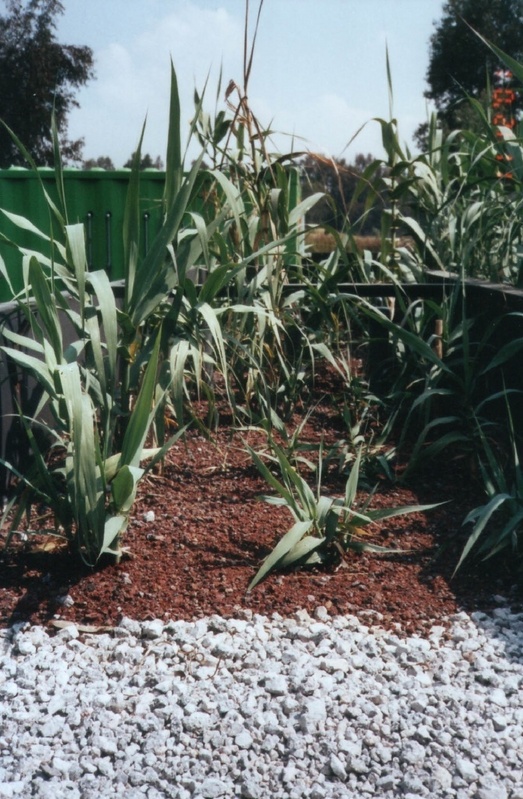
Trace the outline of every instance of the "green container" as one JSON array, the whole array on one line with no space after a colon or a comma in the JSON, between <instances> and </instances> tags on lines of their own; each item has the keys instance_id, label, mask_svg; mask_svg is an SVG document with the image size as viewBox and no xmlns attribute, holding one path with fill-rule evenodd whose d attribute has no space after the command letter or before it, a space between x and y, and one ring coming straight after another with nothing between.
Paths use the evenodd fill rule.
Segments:
<instances>
[{"instance_id":1,"label":"green container","mask_svg":"<svg viewBox=\"0 0 523 799\"><path fill-rule=\"evenodd\" d=\"M64 181L69 224L83 222L85 226L89 270L106 269L112 280L122 279L124 275L122 230L127 190L131 171L126 169L116 171L64 169ZM51 219L40 181L53 200L57 202L54 169L40 168L37 176L33 170L21 168L0 169L0 208L26 218L47 236L50 232ZM151 169L140 173L141 219L141 244L144 254L162 224L162 198L166 173ZM35 234L21 229L0 212L0 233L23 247L46 253L46 244ZM22 288L22 255L13 247L0 240L0 255L6 264L9 275L16 290ZM5 281L0 278L0 301L10 301L11 294Z\"/></svg>"}]
</instances>

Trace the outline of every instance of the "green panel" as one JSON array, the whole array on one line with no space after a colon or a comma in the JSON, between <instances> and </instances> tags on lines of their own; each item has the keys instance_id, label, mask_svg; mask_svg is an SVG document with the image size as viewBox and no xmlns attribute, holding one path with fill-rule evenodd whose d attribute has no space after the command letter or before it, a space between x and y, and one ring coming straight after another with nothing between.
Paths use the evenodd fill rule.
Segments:
<instances>
[{"instance_id":1,"label":"green panel","mask_svg":"<svg viewBox=\"0 0 523 799\"><path fill-rule=\"evenodd\" d=\"M94 269L105 268L112 280L121 279L124 274L122 233L126 194L130 174L128 170L111 172L91 170L75 174L66 170L65 179L66 195L68 199L69 222L84 222L86 232L89 268ZM142 227L141 231L143 254L147 251L148 245L159 229L162 220L161 203L165 178L164 174L156 171L146 171L141 174L142 218Z\"/></svg>"},{"instance_id":2,"label":"green panel","mask_svg":"<svg viewBox=\"0 0 523 799\"><path fill-rule=\"evenodd\" d=\"M130 170L109 171L64 169L64 179L69 223L83 222L85 226L89 264L92 269L105 268L113 281L124 276L122 233L124 210ZM33 171L21 168L13 168L0 171L0 207L26 218L49 236L50 230L50 216L38 177ZM144 253L161 226L162 215L161 204L165 179L165 174L156 170L145 170L141 175L142 215L142 247ZM21 230L4 216L0 214L0 232L24 248L36 249L49 255L49 249L41 239L34 234ZM12 281L17 289L21 288L21 254L14 248L0 241L0 255L5 261ZM54 173L53 169L39 169L39 175L47 191L56 202ZM0 302L11 299L6 283L0 281Z\"/></svg>"},{"instance_id":3,"label":"green panel","mask_svg":"<svg viewBox=\"0 0 523 799\"><path fill-rule=\"evenodd\" d=\"M37 227L48 234L50 222L47 207L37 177L32 171L21 168L12 168L8 170L0 170L0 208L20 215L28 219ZM49 250L38 236L21 230L0 213L0 233L11 239L21 246L31 249L36 249L49 255ZM21 271L21 256L14 248L0 242L0 254L7 266L11 280L17 289L22 288ZM0 278L0 301L10 300L10 294L4 280ZM54 179L52 170L41 170L40 172L42 179L46 185Z\"/></svg>"},{"instance_id":4,"label":"green panel","mask_svg":"<svg viewBox=\"0 0 523 799\"><path fill-rule=\"evenodd\" d=\"M106 269L112 280L122 279L124 275L122 230L124 213L130 170L107 171L102 169L84 170L64 169L64 180L69 223L83 222L85 226L89 269ZM38 177L32 170L14 167L0 172L0 208L24 217L46 234L50 234L51 219L39 178L53 201L57 203L54 170L47 168L38 169ZM140 173L141 198L141 249L144 256L162 224L162 200L166 173L151 169ZM0 232L23 248L35 249L50 256L50 247L34 234L21 230L0 213ZM0 255L6 263L11 280L16 290L22 289L21 268L23 256L14 248L0 241ZM206 181L204 177L198 196L194 199L193 208L209 221L215 211L213 205L207 202ZM291 168L289 172L289 208L293 207L300 202L300 186L298 170ZM288 262L294 264L301 240L295 239L287 244ZM11 300L11 295L4 280L0 277L0 302Z\"/></svg>"}]
</instances>

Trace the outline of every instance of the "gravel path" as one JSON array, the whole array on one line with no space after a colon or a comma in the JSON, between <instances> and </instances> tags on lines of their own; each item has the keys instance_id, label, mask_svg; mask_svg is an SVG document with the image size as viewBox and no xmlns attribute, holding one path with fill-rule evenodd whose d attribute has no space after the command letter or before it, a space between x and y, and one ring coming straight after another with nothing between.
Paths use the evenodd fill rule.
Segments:
<instances>
[{"instance_id":1,"label":"gravel path","mask_svg":"<svg viewBox=\"0 0 523 799\"><path fill-rule=\"evenodd\" d=\"M270 619L246 613L239 619L225 620L217 616L194 622L140 623L125 619L113 632L93 635L80 632L74 625L51 636L41 626L2 631L0 640L0 797L103 798L125 796L126 799L361 799L361 797L523 799L523 615L501 606L490 617L482 613L455 615L446 626L434 626L428 638L405 636L365 625L352 616L329 617L323 607L312 618L303 610L290 619ZM369 626L380 620L369 615Z\"/></svg>"}]
</instances>

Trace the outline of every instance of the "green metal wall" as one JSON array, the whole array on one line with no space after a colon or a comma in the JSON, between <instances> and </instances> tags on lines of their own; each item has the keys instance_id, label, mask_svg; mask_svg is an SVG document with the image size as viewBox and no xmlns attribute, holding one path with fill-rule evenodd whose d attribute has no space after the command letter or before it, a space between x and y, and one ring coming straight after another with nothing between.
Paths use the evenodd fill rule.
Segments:
<instances>
[{"instance_id":1,"label":"green metal wall","mask_svg":"<svg viewBox=\"0 0 523 799\"><path fill-rule=\"evenodd\" d=\"M89 269L106 269L113 280L123 278L123 245L122 234L124 213L130 170L119 170L115 171L64 169L64 179L69 223L81 222L85 224ZM20 168L12 168L0 171L0 208L22 216L48 235L50 230L50 216L39 179L55 202L57 197L54 170L46 168L38 169L38 176L31 170ZM161 224L161 200L164 186L165 174L156 170L144 170L140 177L141 213L141 243L145 253ZM45 252L45 245L35 234L22 230L0 213L0 232L24 247ZM22 256L14 248L0 241L0 255L6 264L11 279L16 289L22 288L21 275ZM11 296L5 281L0 278L0 302L10 300Z\"/></svg>"},{"instance_id":2,"label":"green metal wall","mask_svg":"<svg viewBox=\"0 0 523 799\"><path fill-rule=\"evenodd\" d=\"M112 281L124 278L122 233L126 197L131 171L127 169L112 171L100 169L86 170L64 169L64 180L69 224L83 222L85 226L89 270L106 269ZM40 168L37 175L33 170L16 167L0 171L0 208L25 218L48 236L51 222L41 183L55 203L57 199L54 170L50 168ZM140 172L141 220L141 242L142 254L146 253L162 223L162 198L166 173L151 169ZM33 233L22 230L0 212L0 233L24 248L50 254L45 242ZM0 240L0 256L4 261L16 292L22 288L22 255L13 247ZM289 168L289 201L291 209L300 202L299 171L295 168ZM12 298L5 279L0 276L0 302L9 302ZM203 207L203 191L194 201L194 210L208 216ZM288 242L286 249L290 254L299 251L298 239Z\"/></svg>"}]
</instances>

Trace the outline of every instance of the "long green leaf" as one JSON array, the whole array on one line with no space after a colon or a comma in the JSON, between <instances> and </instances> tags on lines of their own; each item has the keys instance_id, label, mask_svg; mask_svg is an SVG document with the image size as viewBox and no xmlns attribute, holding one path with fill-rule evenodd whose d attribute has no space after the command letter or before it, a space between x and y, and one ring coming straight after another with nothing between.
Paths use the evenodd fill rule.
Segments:
<instances>
[{"instance_id":1,"label":"long green leaf","mask_svg":"<svg viewBox=\"0 0 523 799\"><path fill-rule=\"evenodd\" d=\"M144 469L133 466L124 465L118 471L111 483L111 491L115 507L120 514L126 514L130 511L136 496L136 492L139 481L144 473Z\"/></svg>"},{"instance_id":2,"label":"long green leaf","mask_svg":"<svg viewBox=\"0 0 523 799\"><path fill-rule=\"evenodd\" d=\"M523 83L523 65L511 56L506 53L483 36L471 26L469 26L473 31L496 56L504 63L517 79L519 83Z\"/></svg>"},{"instance_id":3,"label":"long green leaf","mask_svg":"<svg viewBox=\"0 0 523 799\"><path fill-rule=\"evenodd\" d=\"M169 361L170 363L170 379L171 377L170 389L176 418L180 424L183 419L184 407L183 403L184 399L184 386L185 368L187 360L191 352L191 345L187 340L183 339L174 343L170 351Z\"/></svg>"},{"instance_id":4,"label":"long green leaf","mask_svg":"<svg viewBox=\"0 0 523 799\"><path fill-rule=\"evenodd\" d=\"M164 195L164 202L167 210L171 207L180 190L183 178L183 164L181 144L181 112L177 78L172 59L171 61L171 79L169 121L166 160L166 173Z\"/></svg>"},{"instance_id":5,"label":"long green leaf","mask_svg":"<svg viewBox=\"0 0 523 799\"><path fill-rule=\"evenodd\" d=\"M366 513L369 519L374 522L383 519L415 513L421 513L440 506L451 500L446 500L446 501L430 504L402 506L394 507L395 508L368 509Z\"/></svg>"},{"instance_id":6,"label":"long green leaf","mask_svg":"<svg viewBox=\"0 0 523 799\"><path fill-rule=\"evenodd\" d=\"M503 504L511 499L510 494L498 494L491 499L483 508L477 509L478 513L478 520L468 538L457 565L453 573L454 576L473 547L489 522L492 516ZM468 521L466 519L464 524Z\"/></svg>"},{"instance_id":7,"label":"long green leaf","mask_svg":"<svg viewBox=\"0 0 523 799\"><path fill-rule=\"evenodd\" d=\"M0 209L0 212L4 214L9 220L13 224L22 230L30 232L36 235L45 241L50 242L49 236L43 232L32 222L25 217L7 210L5 209Z\"/></svg>"},{"instance_id":8,"label":"long green leaf","mask_svg":"<svg viewBox=\"0 0 523 799\"><path fill-rule=\"evenodd\" d=\"M128 522L127 514L108 516L104 525L103 537L100 549L100 554L109 554L113 556L119 557L120 550L116 543L119 537L123 532Z\"/></svg>"},{"instance_id":9,"label":"long green leaf","mask_svg":"<svg viewBox=\"0 0 523 799\"><path fill-rule=\"evenodd\" d=\"M520 353L523 348L523 338L516 338L504 344L493 358L482 371L480 374L484 374L493 369L503 365L516 355Z\"/></svg>"},{"instance_id":10,"label":"long green leaf","mask_svg":"<svg viewBox=\"0 0 523 799\"><path fill-rule=\"evenodd\" d=\"M298 542L309 530L313 523L311 519L306 521L297 521L290 529L280 540L269 556L268 556L247 588L247 592L251 591L279 562Z\"/></svg>"},{"instance_id":11,"label":"long green leaf","mask_svg":"<svg viewBox=\"0 0 523 799\"><path fill-rule=\"evenodd\" d=\"M494 556L509 545L514 533L519 537L521 534L521 525L523 521L523 508L520 507L519 511L512 514L507 522L501 530L493 532L493 534L483 541L478 550L478 554L485 553L484 560Z\"/></svg>"},{"instance_id":12,"label":"long green leaf","mask_svg":"<svg viewBox=\"0 0 523 799\"><path fill-rule=\"evenodd\" d=\"M1 346L0 349L4 352L16 363L31 374L41 385L46 393L52 396L56 393L52 375L47 366L44 362L28 354L7 346Z\"/></svg>"},{"instance_id":13,"label":"long green leaf","mask_svg":"<svg viewBox=\"0 0 523 799\"><path fill-rule=\"evenodd\" d=\"M114 293L106 271L98 270L89 274L89 281L96 295L98 301L101 314L106 345L106 354L108 389L110 391L114 390L116 379L116 375L118 348L118 337L117 308Z\"/></svg>"},{"instance_id":14,"label":"long green leaf","mask_svg":"<svg viewBox=\"0 0 523 799\"><path fill-rule=\"evenodd\" d=\"M359 480L359 475L362 453L361 447L357 453L356 459L351 469L345 488L345 504L346 508L351 509L354 503L356 498Z\"/></svg>"},{"instance_id":15,"label":"long green leaf","mask_svg":"<svg viewBox=\"0 0 523 799\"><path fill-rule=\"evenodd\" d=\"M65 227L66 240L77 284L80 309L80 314L83 319L85 305L85 292L87 265L87 258L85 236L85 232L83 223L72 224Z\"/></svg>"},{"instance_id":16,"label":"long green leaf","mask_svg":"<svg viewBox=\"0 0 523 799\"><path fill-rule=\"evenodd\" d=\"M140 237L140 169L141 151L146 125L144 121L137 147L133 156L130 178L127 193L124 213L123 230L124 265L125 285L124 312L127 312L135 287L135 281L138 264Z\"/></svg>"},{"instance_id":17,"label":"long green leaf","mask_svg":"<svg viewBox=\"0 0 523 799\"><path fill-rule=\"evenodd\" d=\"M29 279L32 291L34 295L38 312L45 328L55 355L56 360L59 364L63 359L63 350L62 327L58 315L54 299L49 289L48 283L41 266L35 258L31 258L29 265Z\"/></svg>"},{"instance_id":18,"label":"long green leaf","mask_svg":"<svg viewBox=\"0 0 523 799\"><path fill-rule=\"evenodd\" d=\"M137 327L155 311L160 303L168 298L178 281L178 276L171 260L168 256L169 249L174 243L183 218L187 211L203 156L203 153L194 163L189 174L185 179L179 192L174 199L171 208L167 210L165 221L137 271L135 282L127 310L134 326Z\"/></svg>"},{"instance_id":19,"label":"long green leaf","mask_svg":"<svg viewBox=\"0 0 523 799\"><path fill-rule=\"evenodd\" d=\"M297 509L296 503L294 497L287 487L282 484L273 474L255 451L251 447L247 445L247 450L259 471L264 478L280 495L294 514Z\"/></svg>"},{"instance_id":20,"label":"long green leaf","mask_svg":"<svg viewBox=\"0 0 523 799\"><path fill-rule=\"evenodd\" d=\"M141 387L126 430L122 446L120 465L139 466L141 455L154 415L153 401L155 395L161 336L158 332L152 353L144 375Z\"/></svg>"},{"instance_id":21,"label":"long green leaf","mask_svg":"<svg viewBox=\"0 0 523 799\"><path fill-rule=\"evenodd\" d=\"M54 172L56 189L60 204L60 213L67 226L68 219L65 190L64 176L63 171L63 166L60 147L59 132L55 110L53 107L51 122L51 129L53 149Z\"/></svg>"},{"instance_id":22,"label":"long green leaf","mask_svg":"<svg viewBox=\"0 0 523 799\"><path fill-rule=\"evenodd\" d=\"M309 564L311 555L323 546L327 539L326 537L306 536L295 545L280 560L278 564L278 568L283 568L305 561Z\"/></svg>"}]
</instances>

